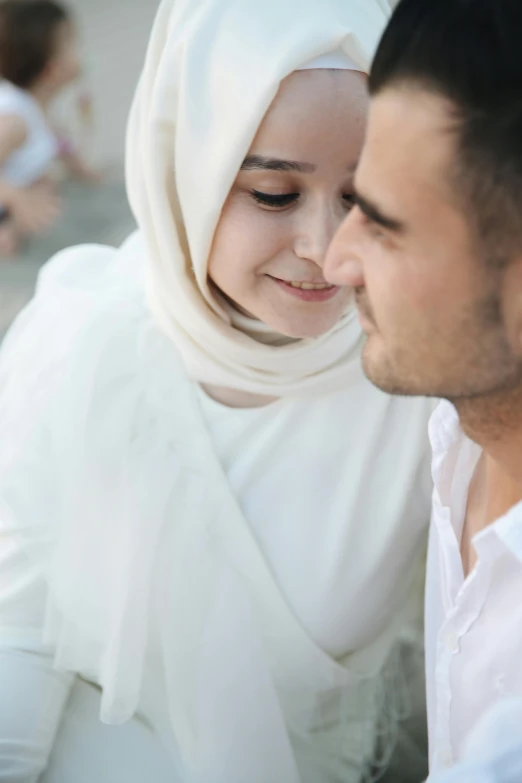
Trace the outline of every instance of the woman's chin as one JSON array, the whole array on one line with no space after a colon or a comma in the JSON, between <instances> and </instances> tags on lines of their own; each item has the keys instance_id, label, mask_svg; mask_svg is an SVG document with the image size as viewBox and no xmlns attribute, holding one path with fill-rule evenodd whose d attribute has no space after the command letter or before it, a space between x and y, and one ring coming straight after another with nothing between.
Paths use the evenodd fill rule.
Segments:
<instances>
[{"instance_id":1,"label":"woman's chin","mask_svg":"<svg viewBox=\"0 0 522 783\"><path fill-rule=\"evenodd\" d=\"M288 319L284 318L276 319L271 319L265 322L272 330L290 339L311 339L318 338L329 332L337 323L339 319L338 317L326 319L324 318L318 319L311 316L297 319Z\"/></svg>"},{"instance_id":2,"label":"woman's chin","mask_svg":"<svg viewBox=\"0 0 522 783\"><path fill-rule=\"evenodd\" d=\"M345 290L338 290L337 296L329 301L315 302L294 301L288 296L289 301L282 303L280 301L272 302L272 307L264 309L262 320L273 330L291 339L311 339L318 338L328 333L338 324L350 302L350 297Z\"/></svg>"}]
</instances>

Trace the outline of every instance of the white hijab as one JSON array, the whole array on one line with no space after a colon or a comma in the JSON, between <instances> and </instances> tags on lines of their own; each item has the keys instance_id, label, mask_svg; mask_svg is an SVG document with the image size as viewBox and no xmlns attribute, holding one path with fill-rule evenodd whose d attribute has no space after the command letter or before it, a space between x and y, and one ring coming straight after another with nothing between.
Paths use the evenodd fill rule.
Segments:
<instances>
[{"instance_id":1,"label":"white hijab","mask_svg":"<svg viewBox=\"0 0 522 783\"><path fill-rule=\"evenodd\" d=\"M165 0L159 10L129 122L127 153L128 194L147 246L149 302L158 325L175 343L192 380L273 396L329 392L345 386L353 374L359 374L359 348L361 332L352 307L331 331L320 338L281 342L281 337L259 322L240 315L211 294L207 280L207 261L222 207L265 114L278 91L280 83L292 71L311 66L314 59L333 52L366 73L389 14L388 0ZM314 67L330 67L323 59Z\"/></svg>"}]
</instances>

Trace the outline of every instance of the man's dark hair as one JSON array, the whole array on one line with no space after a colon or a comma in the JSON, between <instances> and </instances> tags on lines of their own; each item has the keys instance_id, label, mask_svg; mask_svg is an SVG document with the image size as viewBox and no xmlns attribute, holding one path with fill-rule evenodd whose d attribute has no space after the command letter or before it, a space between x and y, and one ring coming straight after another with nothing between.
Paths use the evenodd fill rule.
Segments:
<instances>
[{"instance_id":1,"label":"man's dark hair","mask_svg":"<svg viewBox=\"0 0 522 783\"><path fill-rule=\"evenodd\" d=\"M59 27L70 19L69 13L65 8L51 0L1 0L0 5L0 76L21 88L26 89L30 88L42 74L54 55Z\"/></svg>"},{"instance_id":2,"label":"man's dark hair","mask_svg":"<svg viewBox=\"0 0 522 783\"><path fill-rule=\"evenodd\" d=\"M458 157L455 170L457 187L461 190L475 220L481 242L486 242L487 253L497 246L497 262L503 262L516 251L522 251L522 0L401 0L380 43L370 74L369 87L373 97L389 87L419 87L449 99L458 132Z\"/></svg>"}]
</instances>

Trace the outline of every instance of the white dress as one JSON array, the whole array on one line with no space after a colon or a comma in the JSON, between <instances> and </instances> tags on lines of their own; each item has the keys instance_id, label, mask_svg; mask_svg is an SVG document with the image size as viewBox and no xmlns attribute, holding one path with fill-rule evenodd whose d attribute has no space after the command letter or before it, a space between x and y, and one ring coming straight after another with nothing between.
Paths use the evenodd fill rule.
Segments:
<instances>
[{"instance_id":1,"label":"white dress","mask_svg":"<svg viewBox=\"0 0 522 783\"><path fill-rule=\"evenodd\" d=\"M89 268L70 250L47 266L35 301L14 326L1 360L0 501L0 781L33 781L51 759L43 779L48 783L156 780L174 783L357 783L386 766L408 711L408 691L422 684L404 680L399 640L421 661L419 639L422 568L430 501L425 428L432 406L423 400L391 399L361 379L342 392L316 399L285 399L257 410L229 410L206 397L184 374L173 346L152 324L144 303L140 268L122 267L114 250L93 247ZM416 779L407 767L400 781ZM29 693L24 684L30 675L34 683ZM102 726L101 719L123 726Z\"/></svg>"}]
</instances>

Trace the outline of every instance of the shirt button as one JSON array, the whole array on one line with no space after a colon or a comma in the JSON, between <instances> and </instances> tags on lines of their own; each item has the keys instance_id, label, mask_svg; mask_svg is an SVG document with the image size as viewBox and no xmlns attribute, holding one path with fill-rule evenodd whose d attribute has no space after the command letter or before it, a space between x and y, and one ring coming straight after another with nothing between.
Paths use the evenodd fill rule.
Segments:
<instances>
[{"instance_id":1,"label":"shirt button","mask_svg":"<svg viewBox=\"0 0 522 783\"><path fill-rule=\"evenodd\" d=\"M447 650L453 653L457 653L459 649L459 639L456 633L452 631L448 631L445 636L445 645Z\"/></svg>"},{"instance_id":2,"label":"shirt button","mask_svg":"<svg viewBox=\"0 0 522 783\"><path fill-rule=\"evenodd\" d=\"M450 767L453 762L453 757L451 749L448 747L440 750L438 754L439 763L444 767Z\"/></svg>"}]
</instances>

